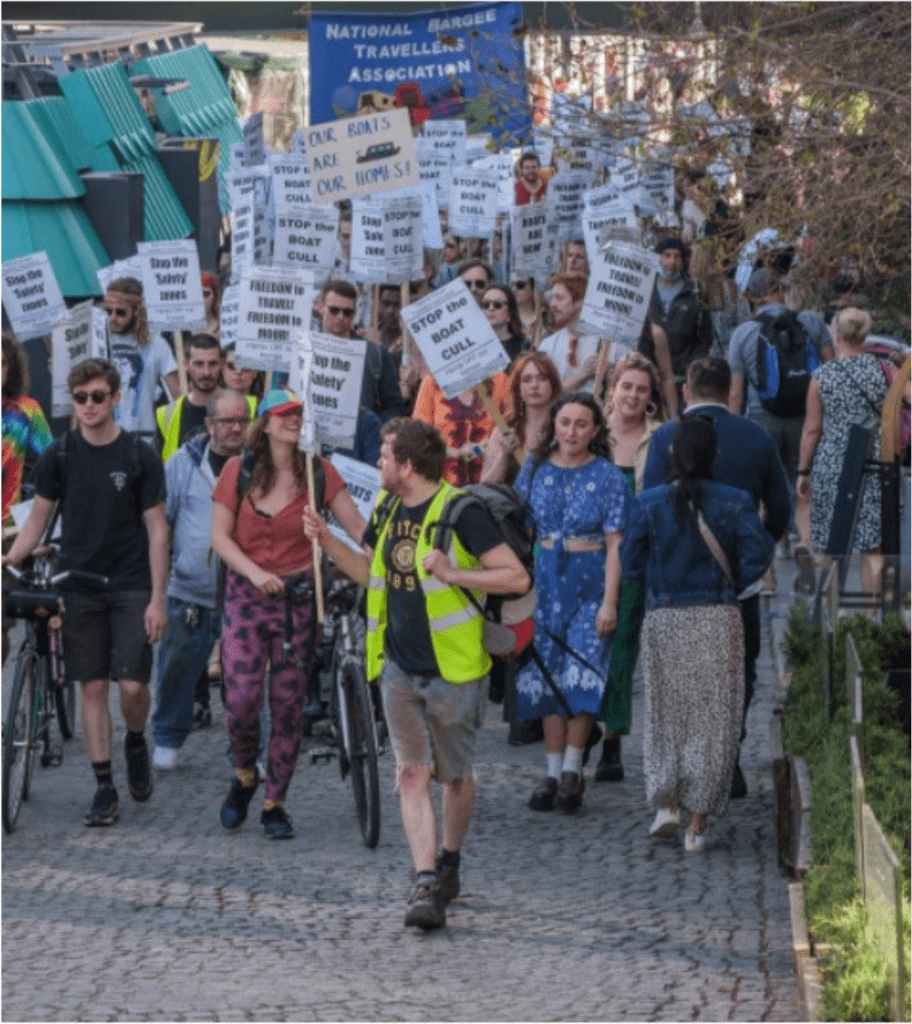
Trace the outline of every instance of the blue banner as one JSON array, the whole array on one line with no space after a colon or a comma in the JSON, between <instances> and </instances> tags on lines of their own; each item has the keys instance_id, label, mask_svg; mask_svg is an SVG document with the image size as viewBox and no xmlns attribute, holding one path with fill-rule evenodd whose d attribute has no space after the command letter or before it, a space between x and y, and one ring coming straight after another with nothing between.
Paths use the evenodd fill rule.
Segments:
<instances>
[{"instance_id":1,"label":"blue banner","mask_svg":"<svg viewBox=\"0 0 912 1024\"><path fill-rule=\"evenodd\" d=\"M465 117L469 133L491 132L501 146L517 146L530 139L531 119L527 93L521 4L514 1L449 7L407 15L312 13L308 26L310 61L310 122L315 125L337 118L407 106L413 126L429 119Z\"/></svg>"}]
</instances>

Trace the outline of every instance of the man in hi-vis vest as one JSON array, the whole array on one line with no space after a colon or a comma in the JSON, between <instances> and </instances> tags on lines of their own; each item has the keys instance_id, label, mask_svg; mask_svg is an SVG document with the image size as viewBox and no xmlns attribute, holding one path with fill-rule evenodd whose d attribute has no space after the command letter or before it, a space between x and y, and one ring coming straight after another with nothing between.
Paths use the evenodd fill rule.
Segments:
<instances>
[{"instance_id":1,"label":"man in hi-vis vest","mask_svg":"<svg viewBox=\"0 0 912 1024\"><path fill-rule=\"evenodd\" d=\"M528 574L485 509L470 505L456 520L448 553L434 548L437 530L427 528L439 521L446 502L460 492L441 478L447 448L436 428L419 421L398 417L384 426L380 460L382 490L364 538L364 554L356 553L337 540L311 507L304 514L305 533L316 539L344 572L367 588L367 678L380 682L387 724L396 758L402 817L416 875L405 917L405 925L429 930L445 926L445 905L459 894L459 851L471 818L475 794L472 760L476 732L484 717L490 659L484 644L484 618L462 588L481 594L525 593L531 584ZM430 788L432 775L442 786L442 850L437 854L436 823Z\"/></svg>"}]
</instances>

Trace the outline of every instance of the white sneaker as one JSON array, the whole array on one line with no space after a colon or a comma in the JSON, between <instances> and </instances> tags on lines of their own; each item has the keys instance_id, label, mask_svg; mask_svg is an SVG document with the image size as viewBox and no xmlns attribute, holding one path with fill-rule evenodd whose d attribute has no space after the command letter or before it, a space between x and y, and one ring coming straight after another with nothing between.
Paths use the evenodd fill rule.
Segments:
<instances>
[{"instance_id":1,"label":"white sneaker","mask_svg":"<svg viewBox=\"0 0 912 1024\"><path fill-rule=\"evenodd\" d=\"M179 754L178 748L163 747L156 745L153 754L152 763L154 768L158 770L168 771L178 768Z\"/></svg>"},{"instance_id":2,"label":"white sneaker","mask_svg":"<svg viewBox=\"0 0 912 1024\"><path fill-rule=\"evenodd\" d=\"M707 848L708 840L706 833L695 834L688 830L685 834L685 851L688 853L702 852Z\"/></svg>"},{"instance_id":3,"label":"white sneaker","mask_svg":"<svg viewBox=\"0 0 912 1024\"><path fill-rule=\"evenodd\" d=\"M654 821L649 829L649 835L654 838L674 838L678 835L680 820L680 811L666 808L660 808L657 813Z\"/></svg>"}]
</instances>

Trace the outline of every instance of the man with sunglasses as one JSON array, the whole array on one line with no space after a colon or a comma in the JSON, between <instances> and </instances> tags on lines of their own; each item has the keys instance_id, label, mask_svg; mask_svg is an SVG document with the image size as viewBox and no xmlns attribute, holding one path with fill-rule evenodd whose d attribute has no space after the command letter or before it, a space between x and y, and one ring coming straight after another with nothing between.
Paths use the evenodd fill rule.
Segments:
<instances>
[{"instance_id":1,"label":"man with sunglasses","mask_svg":"<svg viewBox=\"0 0 912 1024\"><path fill-rule=\"evenodd\" d=\"M153 777L144 732L150 706L149 685L153 645L166 630L165 591L168 561L168 529L164 510L165 488L162 462L152 447L118 425L113 414L119 400L120 377L115 365L105 360L89 359L72 367L67 380L78 428L46 450L37 464L35 498L29 518L3 562L14 565L30 554L42 538L58 500L62 514L62 567L77 574L65 584L63 630L67 679L82 683L82 730L98 788L84 821L89 826L113 825L119 814L118 794L112 778L111 733L108 690L111 679L117 680L126 731L124 746L129 791L136 801L147 801L153 792Z\"/></svg>"},{"instance_id":2,"label":"man with sunglasses","mask_svg":"<svg viewBox=\"0 0 912 1024\"><path fill-rule=\"evenodd\" d=\"M215 388L208 396L204 433L193 437L181 446L165 466L167 493L165 512L172 539L170 572L167 591L168 630L159 652L155 710L151 722L156 745L152 760L156 770L172 770L178 766L179 751L193 728L193 707L197 680L206 673L211 651L222 630L218 605L218 560L211 556L210 527L213 507L212 494L227 458L240 454L251 413L245 396L236 391Z\"/></svg>"},{"instance_id":3,"label":"man with sunglasses","mask_svg":"<svg viewBox=\"0 0 912 1024\"><path fill-rule=\"evenodd\" d=\"M142 283L133 277L114 279L106 289L104 308L108 314L110 359L120 374L122 393L114 414L116 422L125 430L137 432L143 439L154 445L157 432L155 412L155 396L159 383L164 384L169 400L179 395L179 381L176 362L170 346L161 334L150 330L143 301Z\"/></svg>"},{"instance_id":4,"label":"man with sunglasses","mask_svg":"<svg viewBox=\"0 0 912 1024\"><path fill-rule=\"evenodd\" d=\"M469 289L476 301L480 305L482 297L493 281L493 269L481 259L474 258L463 261L460 265L458 272L460 277Z\"/></svg>"},{"instance_id":5,"label":"man with sunglasses","mask_svg":"<svg viewBox=\"0 0 912 1024\"><path fill-rule=\"evenodd\" d=\"M364 339L367 347L360 399L360 405L374 412L384 422L406 412L399 388L397 372L390 352L380 343ZM343 338L354 338L358 336L354 329L357 301L357 291L351 283L342 279L334 279L325 284L318 301L317 306L321 319L321 329L323 333Z\"/></svg>"},{"instance_id":6,"label":"man with sunglasses","mask_svg":"<svg viewBox=\"0 0 912 1024\"><path fill-rule=\"evenodd\" d=\"M158 437L163 461L167 462L180 446L193 437L206 431L207 404L218 387L223 367L223 359L218 339L208 334L195 334L190 339L186 349L185 362L188 385L188 393L157 409L156 416L159 432Z\"/></svg>"}]
</instances>

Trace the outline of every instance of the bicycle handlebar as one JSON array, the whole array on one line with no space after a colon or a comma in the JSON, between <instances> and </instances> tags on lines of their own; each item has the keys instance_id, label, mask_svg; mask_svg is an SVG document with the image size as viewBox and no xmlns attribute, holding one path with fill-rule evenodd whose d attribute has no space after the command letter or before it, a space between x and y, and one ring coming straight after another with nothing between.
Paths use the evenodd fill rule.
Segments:
<instances>
[{"instance_id":1,"label":"bicycle handlebar","mask_svg":"<svg viewBox=\"0 0 912 1024\"><path fill-rule=\"evenodd\" d=\"M66 570L52 575L46 583L51 586L57 586L65 581L70 580L100 587L109 587L111 578L102 575L80 570ZM17 581L34 588L39 589L45 586L45 580L36 579L34 571L20 570L10 565L6 565L2 569Z\"/></svg>"}]
</instances>

